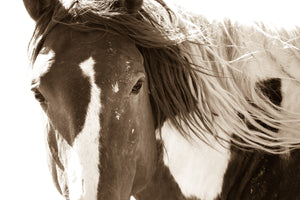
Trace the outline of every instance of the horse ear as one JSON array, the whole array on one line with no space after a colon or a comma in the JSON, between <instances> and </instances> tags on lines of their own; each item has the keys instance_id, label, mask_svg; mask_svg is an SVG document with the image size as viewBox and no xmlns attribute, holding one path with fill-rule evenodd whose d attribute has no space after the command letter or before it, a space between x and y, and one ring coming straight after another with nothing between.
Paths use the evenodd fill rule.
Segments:
<instances>
[{"instance_id":1,"label":"horse ear","mask_svg":"<svg viewBox=\"0 0 300 200\"><path fill-rule=\"evenodd\" d=\"M44 12L49 8L52 7L50 6L56 2L52 0L23 0L23 2L27 11L33 20L37 21L43 13Z\"/></svg>"},{"instance_id":2,"label":"horse ear","mask_svg":"<svg viewBox=\"0 0 300 200\"><path fill-rule=\"evenodd\" d=\"M141 9L143 2L143 0L119 0L119 2L121 5L121 6L126 8L128 12L132 14L137 12Z\"/></svg>"}]
</instances>

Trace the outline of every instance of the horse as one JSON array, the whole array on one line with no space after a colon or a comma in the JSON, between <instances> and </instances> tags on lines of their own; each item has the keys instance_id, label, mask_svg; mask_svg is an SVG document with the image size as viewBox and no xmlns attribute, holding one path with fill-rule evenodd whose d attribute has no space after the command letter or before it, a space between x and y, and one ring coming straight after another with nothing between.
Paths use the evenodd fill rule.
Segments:
<instances>
[{"instance_id":1,"label":"horse","mask_svg":"<svg viewBox=\"0 0 300 200\"><path fill-rule=\"evenodd\" d=\"M37 23L30 45L30 58L32 65L32 90L46 116L46 142L49 168L56 188L66 199L75 200L128 200L132 195L138 200L259 199L299 199L300 167L299 111L300 49L300 30L273 29L262 23L244 25L227 20L210 23L205 17L189 13L180 9L174 11L162 0L23 0L28 13Z\"/></svg>"}]
</instances>

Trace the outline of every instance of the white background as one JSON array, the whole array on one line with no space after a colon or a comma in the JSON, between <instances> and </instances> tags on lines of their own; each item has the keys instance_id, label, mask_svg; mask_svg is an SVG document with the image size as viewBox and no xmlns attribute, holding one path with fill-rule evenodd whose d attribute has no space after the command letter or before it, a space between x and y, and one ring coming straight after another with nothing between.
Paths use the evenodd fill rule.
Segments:
<instances>
[{"instance_id":1,"label":"white background","mask_svg":"<svg viewBox=\"0 0 300 200\"><path fill-rule=\"evenodd\" d=\"M30 72L27 59L27 46L34 28L34 22L30 19L25 10L21 0L13 0L9 1L2 1L0 16L1 21L0 38L0 56L1 60L0 71L0 125L1 129L0 136L0 200L42 200L57 200L62 199L55 190L49 173L47 169L45 151L41 112L30 91ZM300 26L299 0L283 0L279 1L259 0L246 0L248 1L236 0L175 0L195 12L200 13L210 18L221 18L225 16L231 18L244 22L252 20L260 20L290 28L294 24Z\"/></svg>"}]
</instances>

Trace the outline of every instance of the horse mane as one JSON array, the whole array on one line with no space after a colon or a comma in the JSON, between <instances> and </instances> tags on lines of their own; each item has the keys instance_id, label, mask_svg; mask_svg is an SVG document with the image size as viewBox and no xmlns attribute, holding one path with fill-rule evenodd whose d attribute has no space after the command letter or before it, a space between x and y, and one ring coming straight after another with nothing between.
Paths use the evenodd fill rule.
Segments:
<instances>
[{"instance_id":1,"label":"horse mane","mask_svg":"<svg viewBox=\"0 0 300 200\"><path fill-rule=\"evenodd\" d=\"M159 130L167 119L178 129L185 138L190 138L194 135L209 144L205 134L209 134L217 139L220 143L229 142L241 147L257 149L272 153L284 153L292 149L300 147L300 141L296 138L290 138L263 127L262 123L270 127L291 133L299 134L299 128L285 123L287 121L299 122L299 115L283 109L271 102L258 87L256 79L243 71L243 67L253 55L251 52L244 51L245 36L238 31L244 29L238 24L233 24L229 19L222 22L209 23L204 17L192 15L185 12L174 12L161 0L153 0L145 1L141 10L136 13L129 13L119 5L118 1L75 1L68 6L58 3L45 11L38 21L31 43L32 48L32 63L38 54L47 35L56 24L62 24L84 31L93 31L98 30L120 35L129 39L134 42L144 58L145 67L148 77L151 103L156 121L156 126ZM281 34L276 31L277 42L288 45L291 51L299 53L299 44L294 44L292 38L300 34L299 30L292 35L282 29ZM247 31L259 29L266 39L273 34L262 24L257 24L257 28L253 27ZM224 137L217 133L223 131L228 137ZM256 128L250 130L249 124Z\"/></svg>"}]
</instances>

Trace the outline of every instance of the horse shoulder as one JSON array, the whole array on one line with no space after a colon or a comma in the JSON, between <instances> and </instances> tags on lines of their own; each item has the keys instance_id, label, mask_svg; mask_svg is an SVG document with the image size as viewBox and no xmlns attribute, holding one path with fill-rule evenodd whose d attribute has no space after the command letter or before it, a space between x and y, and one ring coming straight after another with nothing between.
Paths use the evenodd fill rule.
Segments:
<instances>
[{"instance_id":1,"label":"horse shoulder","mask_svg":"<svg viewBox=\"0 0 300 200\"><path fill-rule=\"evenodd\" d=\"M167 122L166 121L162 129L162 138L165 147L164 156L164 162L170 171L185 197L196 197L202 199L215 199L222 190L223 179L230 157L230 152L229 148L225 148L211 138L212 147L208 145L196 138L192 141L189 141L182 137L178 131Z\"/></svg>"}]
</instances>

